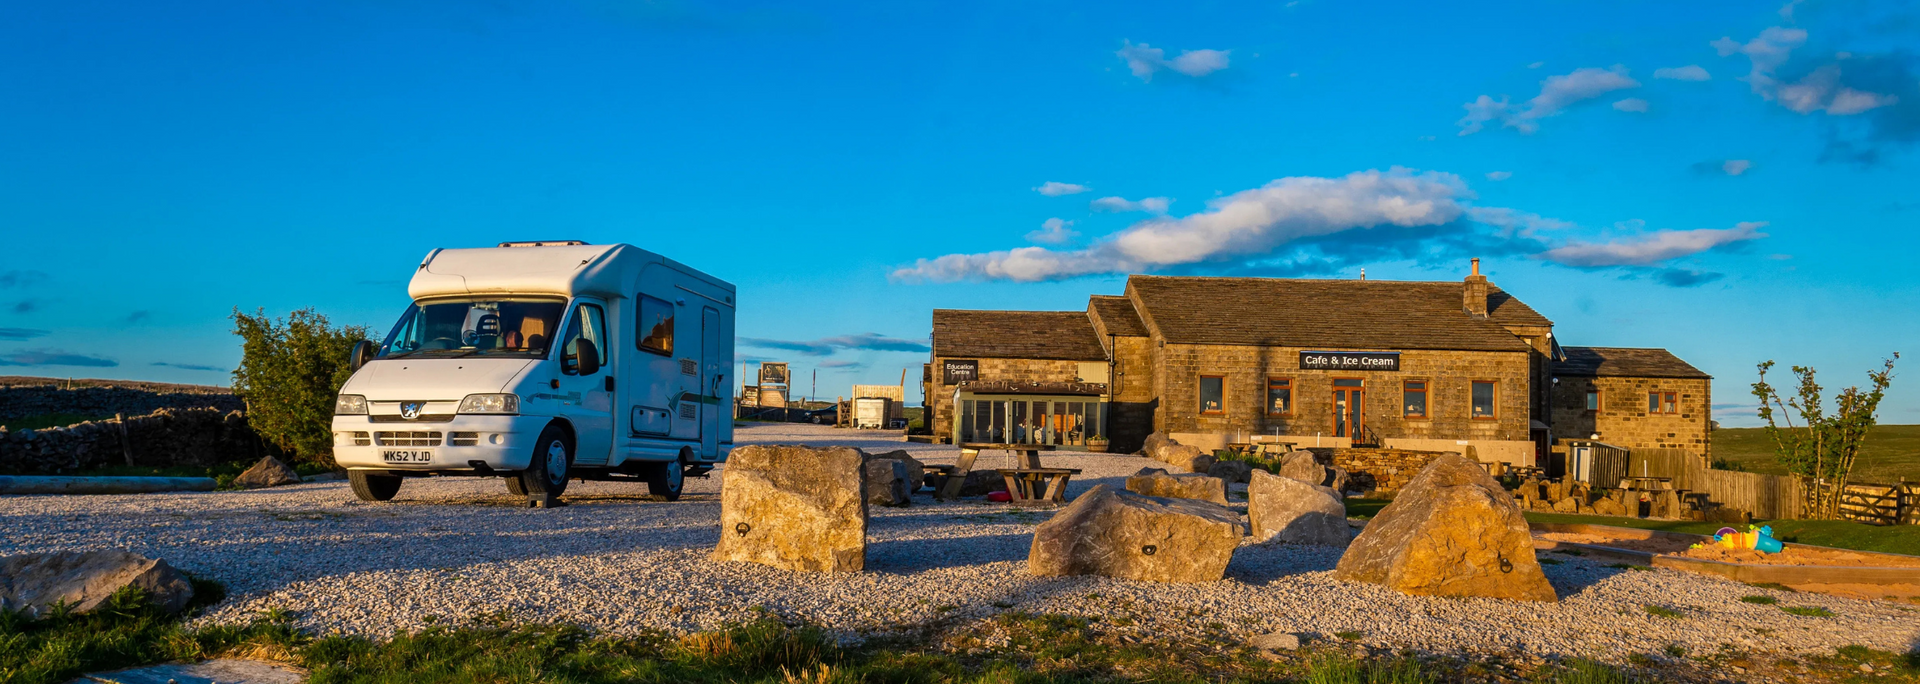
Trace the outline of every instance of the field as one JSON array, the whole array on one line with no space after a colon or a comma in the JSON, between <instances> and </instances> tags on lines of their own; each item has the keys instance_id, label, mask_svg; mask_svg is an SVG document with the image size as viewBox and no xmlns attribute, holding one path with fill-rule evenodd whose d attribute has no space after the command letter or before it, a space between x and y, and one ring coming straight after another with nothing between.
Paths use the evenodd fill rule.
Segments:
<instances>
[{"instance_id":1,"label":"field","mask_svg":"<svg viewBox=\"0 0 1920 684\"><path fill-rule=\"evenodd\" d=\"M1856 465L1854 480L1870 482L1897 482L1903 479L1920 481L1920 425L1878 425L1870 431ZM1769 474L1785 474L1785 470L1775 457L1773 444L1763 428L1723 428L1712 432L1712 459L1722 468Z\"/></svg>"}]
</instances>

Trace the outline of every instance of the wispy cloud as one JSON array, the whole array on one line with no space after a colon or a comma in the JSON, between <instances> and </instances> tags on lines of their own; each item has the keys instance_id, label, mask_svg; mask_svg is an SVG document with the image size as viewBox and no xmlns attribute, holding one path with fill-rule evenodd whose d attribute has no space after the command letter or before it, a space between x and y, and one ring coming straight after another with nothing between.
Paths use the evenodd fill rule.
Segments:
<instances>
[{"instance_id":1,"label":"wispy cloud","mask_svg":"<svg viewBox=\"0 0 1920 684\"><path fill-rule=\"evenodd\" d=\"M1690 166L1694 172L1704 175L1717 175L1740 176L1753 168L1753 161L1744 159L1704 160Z\"/></svg>"},{"instance_id":2,"label":"wispy cloud","mask_svg":"<svg viewBox=\"0 0 1920 684\"><path fill-rule=\"evenodd\" d=\"M1556 115L1574 104L1619 90L1638 87L1640 83L1629 76L1625 66L1617 65L1607 69L1581 68L1567 74L1549 77L1541 82L1541 92L1521 106L1512 105L1505 96L1497 100L1485 94L1464 105L1467 115L1458 121L1461 137L1482 131L1486 123L1497 121L1526 135L1537 131L1541 119Z\"/></svg>"},{"instance_id":3,"label":"wispy cloud","mask_svg":"<svg viewBox=\"0 0 1920 684\"><path fill-rule=\"evenodd\" d=\"M10 270L0 274L0 289L31 286L47 279L48 275L42 272L30 270Z\"/></svg>"},{"instance_id":4,"label":"wispy cloud","mask_svg":"<svg viewBox=\"0 0 1920 684\"><path fill-rule=\"evenodd\" d=\"M70 366L93 367L115 367L119 365L116 361L97 356L69 353L53 350L43 349L39 350L26 350L0 354L0 366Z\"/></svg>"},{"instance_id":5,"label":"wispy cloud","mask_svg":"<svg viewBox=\"0 0 1920 684\"><path fill-rule=\"evenodd\" d=\"M838 350L926 352L930 349L926 341L884 337L874 332L823 338L809 341L760 338L738 338L741 344L752 347L788 350L811 356L826 356Z\"/></svg>"},{"instance_id":6,"label":"wispy cloud","mask_svg":"<svg viewBox=\"0 0 1920 684\"><path fill-rule=\"evenodd\" d=\"M1654 78L1659 79L1687 81L1706 81L1711 79L1709 72L1699 65L1689 65L1680 67L1656 69L1653 74Z\"/></svg>"},{"instance_id":7,"label":"wispy cloud","mask_svg":"<svg viewBox=\"0 0 1920 684\"><path fill-rule=\"evenodd\" d=\"M1751 161L1742 159L1729 159L1722 163L1721 168L1724 173L1731 176L1738 176L1750 169L1752 165Z\"/></svg>"},{"instance_id":8,"label":"wispy cloud","mask_svg":"<svg viewBox=\"0 0 1920 684\"><path fill-rule=\"evenodd\" d=\"M1495 171L1485 174L1485 177L1494 181L1503 181L1511 178L1513 174L1507 171Z\"/></svg>"},{"instance_id":9,"label":"wispy cloud","mask_svg":"<svg viewBox=\"0 0 1920 684\"><path fill-rule=\"evenodd\" d=\"M1642 113L1649 111L1650 105L1646 100L1638 98L1626 98L1613 103L1612 108L1619 111Z\"/></svg>"},{"instance_id":10,"label":"wispy cloud","mask_svg":"<svg viewBox=\"0 0 1920 684\"><path fill-rule=\"evenodd\" d=\"M1049 181L1033 189L1037 192L1048 197L1077 194L1089 191L1090 187L1078 184Z\"/></svg>"},{"instance_id":11,"label":"wispy cloud","mask_svg":"<svg viewBox=\"0 0 1920 684\"><path fill-rule=\"evenodd\" d=\"M864 369L868 367L868 363L860 361L844 360L832 360L819 363L818 367L825 369L839 370L844 372Z\"/></svg>"},{"instance_id":12,"label":"wispy cloud","mask_svg":"<svg viewBox=\"0 0 1920 684\"><path fill-rule=\"evenodd\" d=\"M1069 228L1074 222L1056 218L1050 218L1043 222L1041 229L1028 233L1025 237L1032 242L1041 244L1060 245L1071 241L1080 234Z\"/></svg>"},{"instance_id":13,"label":"wispy cloud","mask_svg":"<svg viewBox=\"0 0 1920 684\"><path fill-rule=\"evenodd\" d=\"M1882 48L1890 36L1895 44L1920 42L1920 17L1890 2L1891 16L1871 6L1840 10L1838 6L1809 8L1833 12L1847 12L1843 20L1847 26L1875 26L1876 39L1863 43L1881 51L1859 50L1832 44L1815 47L1808 29L1784 26L1768 27L1744 43L1725 36L1710 43L1722 57L1743 56L1749 61L1749 73L1743 77L1754 94L1801 115L1825 114L1829 141L1820 159L1870 164L1877 162L1880 148L1888 144L1910 145L1920 141L1920 59L1910 50ZM1845 39L1861 36L1860 31L1831 32Z\"/></svg>"},{"instance_id":14,"label":"wispy cloud","mask_svg":"<svg viewBox=\"0 0 1920 684\"><path fill-rule=\"evenodd\" d=\"M1592 243L1575 241L1547 251L1539 256L1549 261L1578 268L1597 268L1627 266L1648 266L1678 258L1724 248L1735 244L1766 237L1759 229L1766 226L1767 222L1742 222L1729 229L1664 230L1607 242Z\"/></svg>"},{"instance_id":15,"label":"wispy cloud","mask_svg":"<svg viewBox=\"0 0 1920 684\"><path fill-rule=\"evenodd\" d=\"M33 312L39 309L42 304L42 300L30 298L20 300L9 306L9 308L13 313L20 314L24 314Z\"/></svg>"},{"instance_id":16,"label":"wispy cloud","mask_svg":"<svg viewBox=\"0 0 1920 684\"><path fill-rule=\"evenodd\" d=\"M1155 74L1162 71L1171 71L1190 77L1199 78L1227 68L1229 64L1229 51L1205 49L1185 51L1170 60L1166 58L1164 50L1152 47L1144 43L1138 45L1125 41L1123 48L1114 53L1124 60L1132 74L1143 81L1150 82Z\"/></svg>"},{"instance_id":17,"label":"wispy cloud","mask_svg":"<svg viewBox=\"0 0 1920 684\"><path fill-rule=\"evenodd\" d=\"M228 369L216 366L167 362L155 362L150 365L161 367L168 367L186 370L216 372L226 372Z\"/></svg>"},{"instance_id":18,"label":"wispy cloud","mask_svg":"<svg viewBox=\"0 0 1920 684\"><path fill-rule=\"evenodd\" d=\"M20 341L38 338L48 335L49 331L44 330L21 328L0 328L0 340Z\"/></svg>"},{"instance_id":19,"label":"wispy cloud","mask_svg":"<svg viewBox=\"0 0 1920 684\"><path fill-rule=\"evenodd\" d=\"M123 321L128 324L135 324L147 321L151 316L151 312L146 310L137 310L130 313Z\"/></svg>"},{"instance_id":20,"label":"wispy cloud","mask_svg":"<svg viewBox=\"0 0 1920 684\"><path fill-rule=\"evenodd\" d=\"M1116 196L1097 198L1090 203L1090 209L1097 211L1118 213L1142 211L1155 214L1164 214L1168 211L1172 199L1165 197L1150 197L1135 201Z\"/></svg>"}]
</instances>

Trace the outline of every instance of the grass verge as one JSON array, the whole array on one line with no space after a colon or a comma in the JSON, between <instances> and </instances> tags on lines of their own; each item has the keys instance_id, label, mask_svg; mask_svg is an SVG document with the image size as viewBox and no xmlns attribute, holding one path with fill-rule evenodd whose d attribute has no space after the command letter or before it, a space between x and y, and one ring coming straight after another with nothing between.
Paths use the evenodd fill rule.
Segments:
<instances>
[{"instance_id":1,"label":"grass verge","mask_svg":"<svg viewBox=\"0 0 1920 684\"><path fill-rule=\"evenodd\" d=\"M1755 523L1772 527L1776 538L1789 542L1863 551L1920 555L1920 525L1876 526L1856 522L1828 520L1769 520ZM1604 525L1704 535L1711 535L1727 525L1723 523L1643 519L1620 517L1528 512L1524 514L1529 522Z\"/></svg>"}]
</instances>

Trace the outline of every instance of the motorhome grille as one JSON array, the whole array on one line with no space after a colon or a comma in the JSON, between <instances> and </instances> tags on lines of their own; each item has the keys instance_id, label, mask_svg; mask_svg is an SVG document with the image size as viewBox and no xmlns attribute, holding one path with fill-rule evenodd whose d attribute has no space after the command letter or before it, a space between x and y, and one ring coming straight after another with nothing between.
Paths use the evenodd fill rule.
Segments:
<instances>
[{"instance_id":1,"label":"motorhome grille","mask_svg":"<svg viewBox=\"0 0 1920 684\"><path fill-rule=\"evenodd\" d=\"M383 431L373 433L379 446L431 447L440 445L442 433L438 432L392 432Z\"/></svg>"},{"instance_id":2,"label":"motorhome grille","mask_svg":"<svg viewBox=\"0 0 1920 684\"><path fill-rule=\"evenodd\" d=\"M353 446L369 446L372 442L368 432L360 431L354 431L349 433Z\"/></svg>"},{"instance_id":3,"label":"motorhome grille","mask_svg":"<svg viewBox=\"0 0 1920 684\"><path fill-rule=\"evenodd\" d=\"M449 435L449 444L452 446L474 446L478 444L479 440L479 433L475 432L454 432Z\"/></svg>"},{"instance_id":4,"label":"motorhome grille","mask_svg":"<svg viewBox=\"0 0 1920 684\"><path fill-rule=\"evenodd\" d=\"M682 419L697 419L698 415L697 413L698 407L695 403L683 401L679 407L679 417Z\"/></svg>"},{"instance_id":5,"label":"motorhome grille","mask_svg":"<svg viewBox=\"0 0 1920 684\"><path fill-rule=\"evenodd\" d=\"M698 376L698 362L692 359L680 359L680 371L683 375L694 376Z\"/></svg>"},{"instance_id":6,"label":"motorhome grille","mask_svg":"<svg viewBox=\"0 0 1920 684\"><path fill-rule=\"evenodd\" d=\"M450 422L456 417L452 414L423 414L413 419L409 420L398 414L376 414L369 416L370 422L381 423L389 423L408 422L415 423Z\"/></svg>"}]
</instances>

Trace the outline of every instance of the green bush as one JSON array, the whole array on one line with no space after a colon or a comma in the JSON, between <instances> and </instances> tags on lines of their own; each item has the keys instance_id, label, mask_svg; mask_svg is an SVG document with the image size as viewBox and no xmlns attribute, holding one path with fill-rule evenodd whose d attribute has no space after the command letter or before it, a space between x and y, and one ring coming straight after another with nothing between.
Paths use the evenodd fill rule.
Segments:
<instances>
[{"instance_id":1,"label":"green bush","mask_svg":"<svg viewBox=\"0 0 1920 684\"><path fill-rule=\"evenodd\" d=\"M362 326L334 327L327 318L310 308L293 311L285 319L273 320L262 309L252 316L234 309L235 334L243 339L243 359L234 373L234 392L246 402L250 426L267 442L290 455L298 463L332 466L331 420L336 394L351 374L348 358L354 343L367 338L368 330Z\"/></svg>"}]
</instances>

